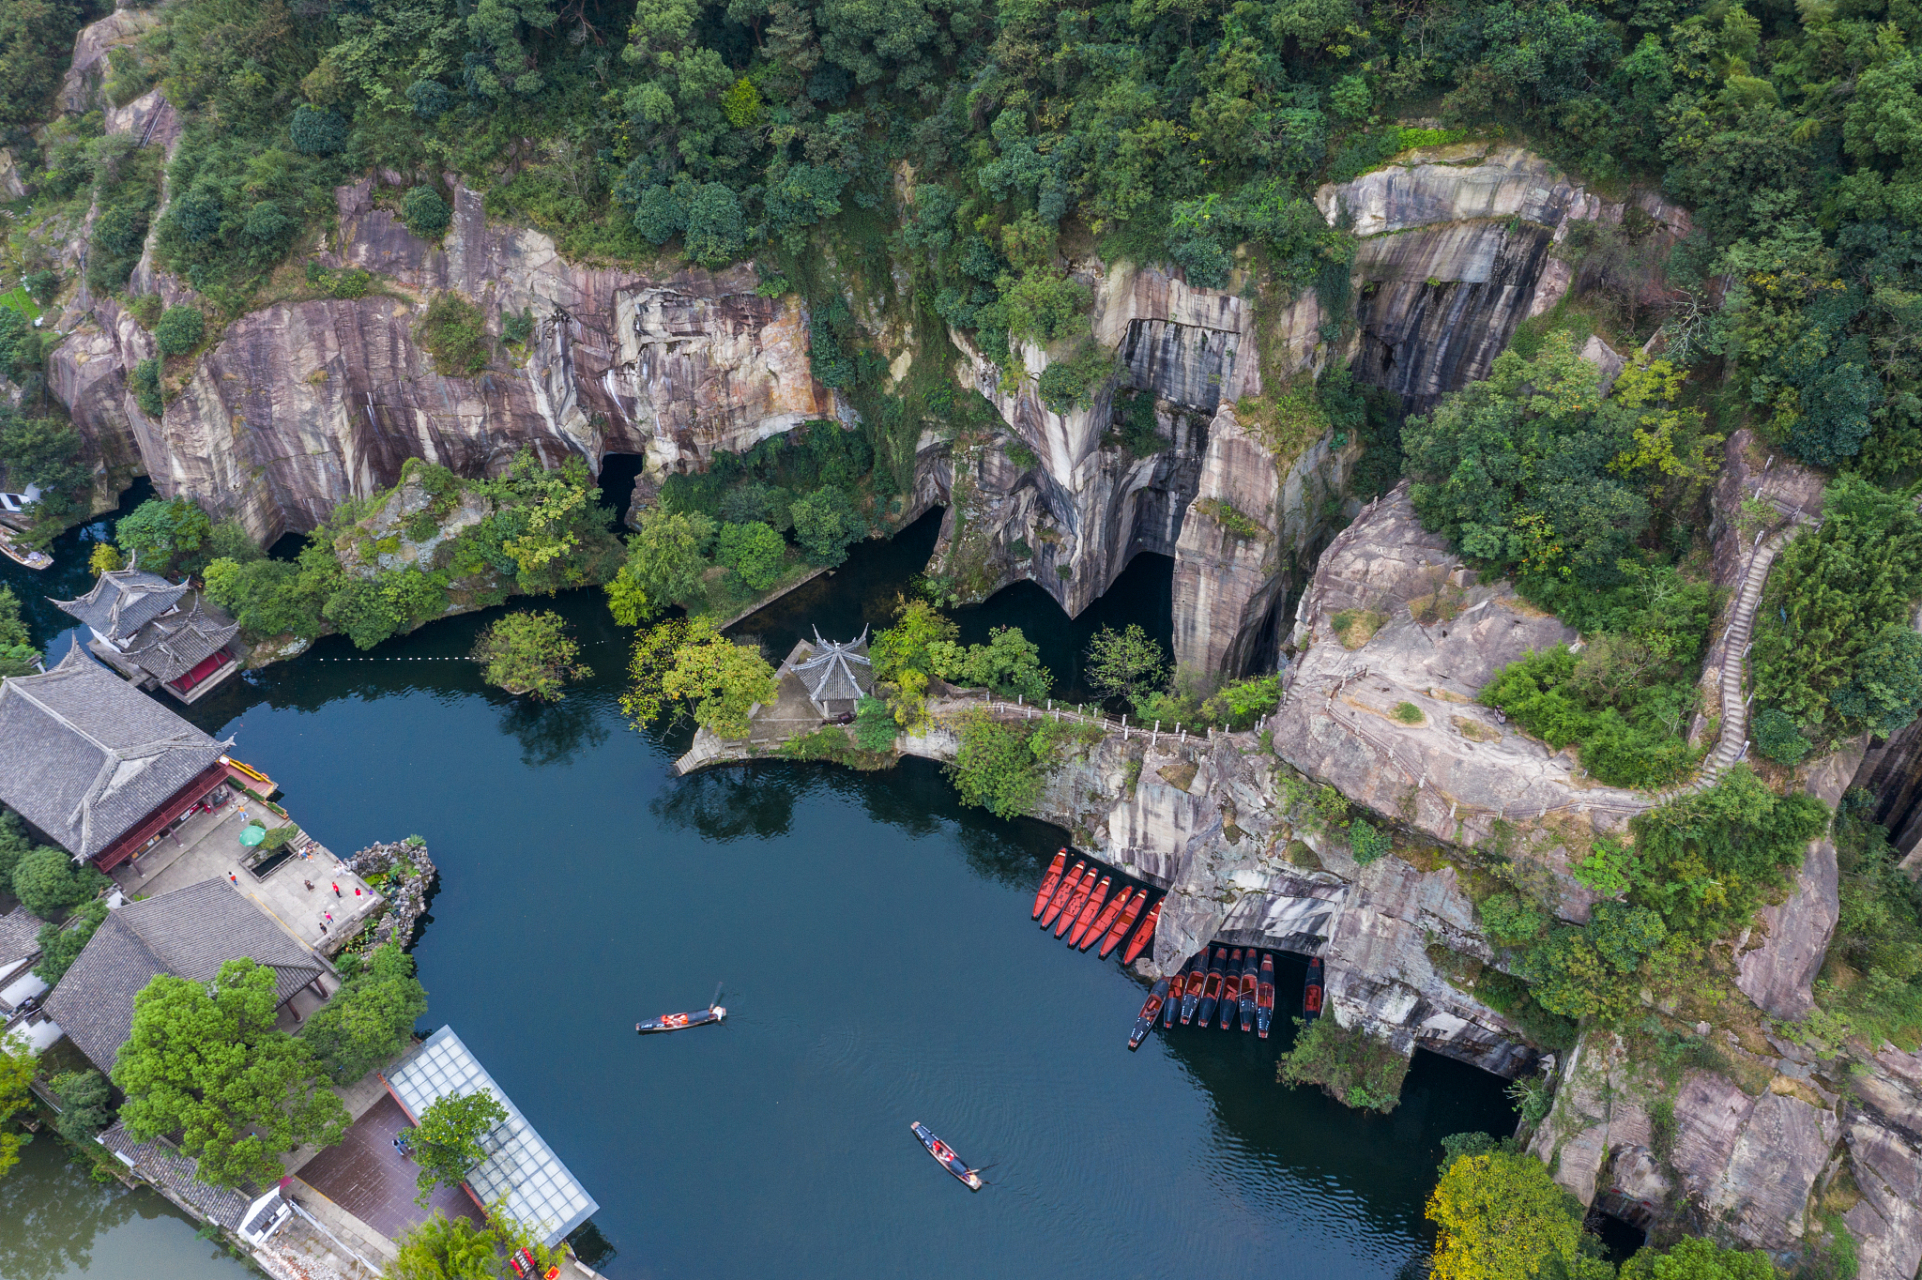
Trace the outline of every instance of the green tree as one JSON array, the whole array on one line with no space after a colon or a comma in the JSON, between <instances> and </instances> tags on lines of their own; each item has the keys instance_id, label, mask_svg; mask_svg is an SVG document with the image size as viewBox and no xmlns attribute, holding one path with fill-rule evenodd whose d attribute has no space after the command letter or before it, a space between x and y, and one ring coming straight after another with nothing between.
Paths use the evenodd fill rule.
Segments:
<instances>
[{"instance_id":1,"label":"green tree","mask_svg":"<svg viewBox=\"0 0 1922 1280\"><path fill-rule=\"evenodd\" d=\"M858 701L854 729L854 736L857 747L867 751L880 752L892 749L898 732L898 726L885 700L864 696Z\"/></svg>"},{"instance_id":2,"label":"green tree","mask_svg":"<svg viewBox=\"0 0 1922 1280\"><path fill-rule=\"evenodd\" d=\"M396 1253L383 1272L384 1280L497 1280L501 1274L502 1256L499 1237L494 1230L479 1227L465 1217L450 1220L438 1209L428 1218L416 1224L395 1241Z\"/></svg>"},{"instance_id":3,"label":"green tree","mask_svg":"<svg viewBox=\"0 0 1922 1280\"><path fill-rule=\"evenodd\" d=\"M1129 624L1118 632L1103 624L1090 640L1086 652L1084 678L1089 686L1105 697L1126 699L1131 702L1160 690L1166 683L1167 658L1162 646L1136 624Z\"/></svg>"},{"instance_id":4,"label":"green tree","mask_svg":"<svg viewBox=\"0 0 1922 1280\"><path fill-rule=\"evenodd\" d=\"M809 562L816 565L836 565L845 559L848 545L865 534L866 524L855 511L845 491L838 486L828 485L792 503L790 510L797 538Z\"/></svg>"},{"instance_id":5,"label":"green tree","mask_svg":"<svg viewBox=\"0 0 1922 1280\"><path fill-rule=\"evenodd\" d=\"M201 550L212 535L212 521L192 499L183 496L170 499L148 499L132 512L118 521L115 527L115 540L121 550L136 562L139 568L162 574L184 567L198 567Z\"/></svg>"},{"instance_id":6,"label":"green tree","mask_svg":"<svg viewBox=\"0 0 1922 1280\"><path fill-rule=\"evenodd\" d=\"M338 1084L350 1084L394 1057L409 1041L416 1022L427 1012L427 995L414 974L414 961L391 941L371 953L358 973L346 981L330 1000L304 1022L299 1035L311 1046L321 1068Z\"/></svg>"},{"instance_id":7,"label":"green tree","mask_svg":"<svg viewBox=\"0 0 1922 1280\"><path fill-rule=\"evenodd\" d=\"M579 645L570 635L564 619L550 611L509 613L483 630L472 653L474 660L483 664L483 680L516 695L529 695L541 700L557 701L564 698L564 683L591 675L591 668L578 661Z\"/></svg>"},{"instance_id":8,"label":"green tree","mask_svg":"<svg viewBox=\"0 0 1922 1280\"><path fill-rule=\"evenodd\" d=\"M62 1073L49 1080L49 1087L59 1100L62 1109L55 1126L65 1140L77 1146L91 1141L111 1120L109 1081L96 1070L90 1068L83 1071Z\"/></svg>"},{"instance_id":9,"label":"green tree","mask_svg":"<svg viewBox=\"0 0 1922 1280\"><path fill-rule=\"evenodd\" d=\"M1523 1153L1496 1150L1457 1158L1441 1178L1427 1206L1426 1215L1440 1230L1430 1272L1434 1280L1531 1280L1558 1267L1567 1268L1576 1262L1582 1227L1582 1209L1577 1200L1554 1182L1541 1162Z\"/></svg>"},{"instance_id":10,"label":"green tree","mask_svg":"<svg viewBox=\"0 0 1922 1280\"><path fill-rule=\"evenodd\" d=\"M754 648L737 644L715 630L712 619L703 616L690 620L684 638L674 651L672 668L665 673L661 687L666 696L692 703L694 721L724 738L745 738L750 730L749 714L754 704L773 703L777 690L774 670Z\"/></svg>"},{"instance_id":11,"label":"green tree","mask_svg":"<svg viewBox=\"0 0 1922 1280\"><path fill-rule=\"evenodd\" d=\"M509 1116L505 1108L491 1091L480 1090L464 1095L448 1094L437 1099L425 1109L413 1134L415 1157L421 1167L417 1177L417 1203L426 1206L436 1186L458 1187L472 1169L486 1157L480 1141Z\"/></svg>"},{"instance_id":12,"label":"green tree","mask_svg":"<svg viewBox=\"0 0 1922 1280\"><path fill-rule=\"evenodd\" d=\"M83 442L78 432L68 423L52 417L27 417L0 402L0 462L10 486L19 491L33 484L58 496L52 500L64 510L76 510L82 500L91 494L91 476L83 456Z\"/></svg>"},{"instance_id":13,"label":"green tree","mask_svg":"<svg viewBox=\"0 0 1922 1280\"><path fill-rule=\"evenodd\" d=\"M56 985L78 957L108 914L105 900L95 899L79 905L64 924L45 924L41 928L36 942L43 955L34 968L34 973L50 985Z\"/></svg>"},{"instance_id":14,"label":"green tree","mask_svg":"<svg viewBox=\"0 0 1922 1280\"><path fill-rule=\"evenodd\" d=\"M975 711L964 716L959 727L960 744L955 763L945 767L963 803L987 809L997 817L1010 818L1030 813L1039 797L1045 779L1022 731L996 720L985 711Z\"/></svg>"},{"instance_id":15,"label":"green tree","mask_svg":"<svg viewBox=\"0 0 1922 1280\"><path fill-rule=\"evenodd\" d=\"M12 873L12 887L15 894L29 911L44 918L52 918L93 897L106 878L91 866L79 867L65 850L50 846L38 846L20 858Z\"/></svg>"},{"instance_id":16,"label":"green tree","mask_svg":"<svg viewBox=\"0 0 1922 1280\"><path fill-rule=\"evenodd\" d=\"M1019 628L1001 627L991 629L989 645L962 646L949 641L934 641L929 648L933 673L952 683L973 687L986 687L1002 698L1020 696L1034 702L1047 698L1052 686L1051 672L1040 664L1038 646L1028 640Z\"/></svg>"},{"instance_id":17,"label":"green tree","mask_svg":"<svg viewBox=\"0 0 1922 1280\"><path fill-rule=\"evenodd\" d=\"M278 1155L304 1142L336 1143L350 1121L343 1103L327 1090L309 1044L275 1029L277 973L246 958L225 962L212 986L165 974L155 975L135 998L133 1025L113 1067L112 1080L128 1096L120 1117L134 1137L145 1142L164 1134L178 1134L182 1151L198 1159L197 1177L216 1186L270 1183L282 1175Z\"/></svg>"},{"instance_id":18,"label":"green tree","mask_svg":"<svg viewBox=\"0 0 1922 1280\"><path fill-rule=\"evenodd\" d=\"M767 524L756 521L745 523L730 523L721 525L716 556L749 590L759 592L770 588L779 577L787 546L779 534Z\"/></svg>"},{"instance_id":19,"label":"green tree","mask_svg":"<svg viewBox=\"0 0 1922 1280\"><path fill-rule=\"evenodd\" d=\"M1922 711L1922 634L1904 626L1897 626L1887 631L1858 656L1848 681L1830 692L1830 704L1844 718L1867 726L1877 737L1888 737L1911 724Z\"/></svg>"},{"instance_id":20,"label":"green tree","mask_svg":"<svg viewBox=\"0 0 1922 1280\"><path fill-rule=\"evenodd\" d=\"M0 1034L0 1176L4 1176L18 1161L18 1151L26 1140L8 1120L31 1105L30 1084L38 1068L38 1058L20 1039L10 1033Z\"/></svg>"},{"instance_id":21,"label":"green tree","mask_svg":"<svg viewBox=\"0 0 1922 1280\"><path fill-rule=\"evenodd\" d=\"M202 340L205 330L204 316L200 310L190 305L177 305L167 309L153 329L154 342L163 356L185 355L198 346Z\"/></svg>"},{"instance_id":22,"label":"green tree","mask_svg":"<svg viewBox=\"0 0 1922 1280\"><path fill-rule=\"evenodd\" d=\"M1621 1267L1620 1280L1773 1280L1777 1273L1768 1255L1760 1251L1747 1251L1723 1247L1710 1240L1698 1237L1684 1237L1664 1252L1651 1247L1640 1250Z\"/></svg>"},{"instance_id":23,"label":"green tree","mask_svg":"<svg viewBox=\"0 0 1922 1280\"><path fill-rule=\"evenodd\" d=\"M619 610L615 617L625 625L635 625L647 616L648 605L655 609L696 598L702 587L702 575L708 566L706 552L714 538L714 522L703 514L670 512L657 508L642 512L637 531L629 540L627 560L609 588L610 606ZM638 592L641 605L634 605Z\"/></svg>"},{"instance_id":24,"label":"green tree","mask_svg":"<svg viewBox=\"0 0 1922 1280\"><path fill-rule=\"evenodd\" d=\"M40 653L31 643L31 637L25 622L21 615L19 601L10 587L0 586L0 677L31 674Z\"/></svg>"},{"instance_id":25,"label":"green tree","mask_svg":"<svg viewBox=\"0 0 1922 1280\"><path fill-rule=\"evenodd\" d=\"M410 232L423 239L436 240L444 235L451 223L451 213L446 203L432 186L418 185L409 190L402 203L402 219Z\"/></svg>"}]
</instances>

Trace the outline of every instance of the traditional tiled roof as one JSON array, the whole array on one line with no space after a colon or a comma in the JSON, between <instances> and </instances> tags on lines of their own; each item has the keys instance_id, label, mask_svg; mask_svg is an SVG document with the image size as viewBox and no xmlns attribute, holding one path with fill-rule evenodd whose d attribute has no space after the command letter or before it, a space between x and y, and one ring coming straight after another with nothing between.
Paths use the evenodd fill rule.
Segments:
<instances>
[{"instance_id":1,"label":"traditional tiled roof","mask_svg":"<svg viewBox=\"0 0 1922 1280\"><path fill-rule=\"evenodd\" d=\"M450 1027L442 1027L385 1077L397 1099L416 1122L431 1103L445 1096L464 1096L483 1090L494 1094L509 1116L481 1139L484 1159L467 1175L466 1182L483 1203L491 1206L505 1197L505 1211L551 1247L586 1221L600 1207L479 1063Z\"/></svg>"},{"instance_id":2,"label":"traditional tiled roof","mask_svg":"<svg viewBox=\"0 0 1922 1280\"><path fill-rule=\"evenodd\" d=\"M6 679L0 688L0 799L80 860L99 853L220 758L228 743L218 742L83 654L77 640L64 660L46 673Z\"/></svg>"},{"instance_id":3,"label":"traditional tiled roof","mask_svg":"<svg viewBox=\"0 0 1922 1280\"><path fill-rule=\"evenodd\" d=\"M156 975L163 972L194 981L211 981L227 959L249 958L276 970L276 1000L284 1001L323 972L320 960L224 880L211 880L113 909L48 998L46 1009L73 1041L103 1072L110 1072L118 1049L130 1036L135 996Z\"/></svg>"},{"instance_id":4,"label":"traditional tiled roof","mask_svg":"<svg viewBox=\"0 0 1922 1280\"><path fill-rule=\"evenodd\" d=\"M197 599L187 615L154 619L135 635L125 652L141 668L164 682L177 679L231 641L238 630L238 624L220 625L207 616Z\"/></svg>"},{"instance_id":5,"label":"traditional tiled roof","mask_svg":"<svg viewBox=\"0 0 1922 1280\"><path fill-rule=\"evenodd\" d=\"M73 600L53 602L63 611L84 622L101 635L117 643L131 636L148 622L175 607L188 588L185 584L173 584L158 576L131 565L123 569L103 573L88 594Z\"/></svg>"},{"instance_id":6,"label":"traditional tiled roof","mask_svg":"<svg viewBox=\"0 0 1922 1280\"><path fill-rule=\"evenodd\" d=\"M851 642L841 643L824 641L816 630L811 657L792 668L808 690L810 699L818 705L833 702L857 700L872 688L871 664L867 654L867 633L865 629L860 637Z\"/></svg>"},{"instance_id":7,"label":"traditional tiled roof","mask_svg":"<svg viewBox=\"0 0 1922 1280\"><path fill-rule=\"evenodd\" d=\"M161 1141L139 1142L117 1121L99 1135L98 1140L133 1170L173 1198L230 1229L239 1227L250 1202L250 1196L239 1190L216 1187L197 1180L197 1162Z\"/></svg>"},{"instance_id":8,"label":"traditional tiled roof","mask_svg":"<svg viewBox=\"0 0 1922 1280\"><path fill-rule=\"evenodd\" d=\"M17 906L11 913L0 917L0 972L6 971L10 966L39 952L38 935L45 922L31 913L23 906Z\"/></svg>"}]
</instances>

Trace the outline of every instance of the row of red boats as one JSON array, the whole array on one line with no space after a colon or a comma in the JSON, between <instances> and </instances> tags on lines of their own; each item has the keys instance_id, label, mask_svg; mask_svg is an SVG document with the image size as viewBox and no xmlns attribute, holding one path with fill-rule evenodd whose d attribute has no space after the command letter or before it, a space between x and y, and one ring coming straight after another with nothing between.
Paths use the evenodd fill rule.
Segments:
<instances>
[{"instance_id":1,"label":"row of red boats","mask_svg":"<svg viewBox=\"0 0 1922 1280\"><path fill-rule=\"evenodd\" d=\"M1099 956L1105 959L1127 940L1121 959L1124 965L1132 964L1153 939L1162 904L1158 900L1142 914L1150 893L1145 889L1122 886L1119 892L1113 892L1113 878L1083 860L1068 869L1066 849L1056 855L1037 892L1031 917L1038 919L1043 930L1052 927L1057 938L1066 937L1069 946L1085 951L1100 941Z\"/></svg>"}]
</instances>

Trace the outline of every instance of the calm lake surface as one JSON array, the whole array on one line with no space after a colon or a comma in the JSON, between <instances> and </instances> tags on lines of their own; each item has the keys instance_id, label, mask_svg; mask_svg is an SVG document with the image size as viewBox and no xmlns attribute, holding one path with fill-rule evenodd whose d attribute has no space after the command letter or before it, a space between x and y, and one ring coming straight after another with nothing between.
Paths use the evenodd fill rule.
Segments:
<instances>
[{"instance_id":1,"label":"calm lake surface","mask_svg":"<svg viewBox=\"0 0 1922 1280\"><path fill-rule=\"evenodd\" d=\"M338 854L417 832L444 873L416 958L432 1003L427 1026L452 1025L602 1205L595 1223L617 1252L602 1265L612 1278L919 1277L1216 1277L1235 1274L1346 1280L1414 1274L1432 1239L1420 1215L1446 1133L1514 1125L1498 1079L1422 1054L1393 1116L1365 1116L1274 1081L1275 1058L1292 1040L1180 1028L1128 1054L1125 1037L1144 990L1115 964L1069 950L1029 921L1035 884L1064 833L960 808L937 767L916 760L871 776L811 765L741 765L677 781L666 771L691 734L629 729L618 708L627 640L594 592L542 602L572 619L596 675L556 707L534 710L485 687L463 656L493 612L440 622L364 655L337 638L209 696L191 716L281 783L292 816ZM238 1269L155 1197L96 1187L45 1138L0 1186L0 1280L77 1275L217 1278ZM742 625L777 659L812 625L837 638L881 622L934 540L927 521ZM1170 563L1143 556L1097 607L1072 624L1031 584L959 616L968 640L1013 623L1041 642L1063 697L1078 697L1076 656L1095 624L1140 621L1167 641ZM702 1006L724 980L727 1025L643 1041L631 1029L640 1016ZM931 1162L907 1130L921 1119L987 1172L991 1187L972 1196ZM69 534L47 576L6 569L6 582L85 583L83 538ZM1280 1004L1298 1000L1302 961L1282 956Z\"/></svg>"}]
</instances>

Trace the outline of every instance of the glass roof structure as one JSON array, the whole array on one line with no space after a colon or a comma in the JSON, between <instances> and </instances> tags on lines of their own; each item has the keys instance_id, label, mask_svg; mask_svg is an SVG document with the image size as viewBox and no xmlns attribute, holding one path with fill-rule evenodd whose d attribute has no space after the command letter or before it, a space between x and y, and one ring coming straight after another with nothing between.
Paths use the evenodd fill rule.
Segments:
<instances>
[{"instance_id":1,"label":"glass roof structure","mask_svg":"<svg viewBox=\"0 0 1922 1280\"><path fill-rule=\"evenodd\" d=\"M505 1199L505 1211L551 1247L584 1223L599 1207L449 1026L440 1028L385 1078L392 1092L415 1124L428 1106L444 1096L464 1096L483 1089L494 1094L509 1116L480 1140L485 1157L468 1175L467 1185L485 1207Z\"/></svg>"}]
</instances>

